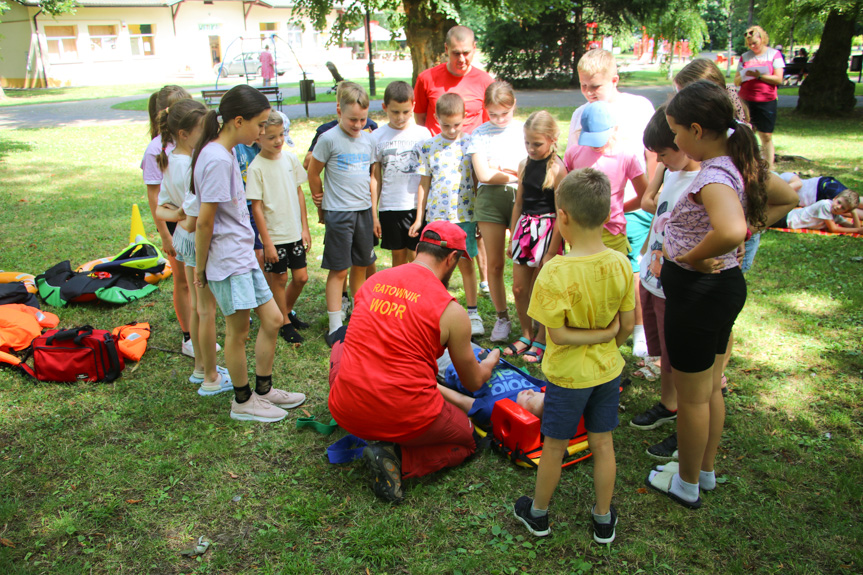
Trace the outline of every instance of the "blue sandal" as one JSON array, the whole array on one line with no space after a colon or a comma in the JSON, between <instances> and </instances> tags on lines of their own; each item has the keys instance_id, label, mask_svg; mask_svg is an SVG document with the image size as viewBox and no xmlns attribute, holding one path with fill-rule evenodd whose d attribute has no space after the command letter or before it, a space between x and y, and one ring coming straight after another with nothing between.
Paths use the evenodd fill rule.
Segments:
<instances>
[{"instance_id":1,"label":"blue sandal","mask_svg":"<svg viewBox=\"0 0 863 575\"><path fill-rule=\"evenodd\" d=\"M523 358L525 362L530 363L541 363L546 347L545 345L537 342L533 342L531 347L537 348L537 351L528 351L523 354Z\"/></svg>"}]
</instances>

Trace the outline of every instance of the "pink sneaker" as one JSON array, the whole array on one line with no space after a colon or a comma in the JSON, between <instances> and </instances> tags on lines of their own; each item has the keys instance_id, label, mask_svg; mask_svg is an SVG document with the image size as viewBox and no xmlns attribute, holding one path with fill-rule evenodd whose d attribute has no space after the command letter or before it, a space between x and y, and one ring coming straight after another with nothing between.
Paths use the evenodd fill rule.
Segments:
<instances>
[{"instance_id":1,"label":"pink sneaker","mask_svg":"<svg viewBox=\"0 0 863 575\"><path fill-rule=\"evenodd\" d=\"M305 395L301 393L288 392L272 387L269 392L263 395L259 396L260 397L283 409L289 409L294 408L304 403L306 399Z\"/></svg>"},{"instance_id":2,"label":"pink sneaker","mask_svg":"<svg viewBox=\"0 0 863 575\"><path fill-rule=\"evenodd\" d=\"M284 419L287 415L286 411L274 405L270 402L253 392L250 399L244 403L240 404L236 402L236 399L232 400L232 404L230 416L233 419L243 421L276 422Z\"/></svg>"}]
</instances>

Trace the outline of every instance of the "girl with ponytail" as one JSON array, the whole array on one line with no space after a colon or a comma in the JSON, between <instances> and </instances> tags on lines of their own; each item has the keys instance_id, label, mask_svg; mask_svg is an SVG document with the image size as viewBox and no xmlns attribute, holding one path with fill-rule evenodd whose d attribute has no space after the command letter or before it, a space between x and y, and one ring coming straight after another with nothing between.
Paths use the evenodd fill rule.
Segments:
<instances>
[{"instance_id":1,"label":"girl with ponytail","mask_svg":"<svg viewBox=\"0 0 863 575\"><path fill-rule=\"evenodd\" d=\"M665 334L673 381L678 395L677 413L679 466L661 466L650 472L646 480L647 485L690 509L700 507L699 490L716 489L714 463L724 425L725 409L721 388L721 379L728 340L735 320L746 300L746 284L736 258L737 247L747 238L749 224L754 228L762 228L768 217L767 172L754 135L749 127L736 121L733 105L725 89L708 80L701 80L684 87L666 107L666 120L675 137L674 143L693 160L701 162L701 170L677 202L667 223L661 281L666 297Z\"/></svg>"},{"instance_id":2,"label":"girl with ponytail","mask_svg":"<svg viewBox=\"0 0 863 575\"><path fill-rule=\"evenodd\" d=\"M158 160L173 149L174 144L163 142L161 126L169 108L178 102L191 99L191 95L182 87L175 85L167 85L151 95L148 106L150 124L149 128L151 140L146 149L141 164L143 178L147 191L147 199L151 214L162 241L162 250L168 259L174 273L174 308L183 336L181 348L182 353L194 357L194 352L190 338L189 287L182 272L183 266L177 261L172 239L176 226L176 222L167 222L156 217L156 212L164 170Z\"/></svg>"},{"instance_id":3,"label":"girl with ponytail","mask_svg":"<svg viewBox=\"0 0 863 575\"><path fill-rule=\"evenodd\" d=\"M195 286L208 286L226 319L225 359L235 393L230 414L232 419L268 422L279 421L287 415L285 409L298 406L306 400L302 393L289 393L272 387L272 374L276 342L283 318L260 268L253 249L254 240L240 168L233 150L237 144L251 145L264 131L270 109L269 101L262 93L247 85L238 85L227 92L221 100L218 111L212 109L203 117L203 133L192 160L192 185L197 213L195 236L197 266ZM260 322L255 349L256 386L253 392L248 381L246 347L251 309L255 310Z\"/></svg>"},{"instance_id":4,"label":"girl with ponytail","mask_svg":"<svg viewBox=\"0 0 863 575\"><path fill-rule=\"evenodd\" d=\"M554 118L547 111L537 111L529 116L523 127L525 147L528 157L521 161L518 171L518 182L510 225L512 232L511 244L507 248L507 254L513 261L513 294L521 328L521 337L505 349L504 355L524 355L525 362L534 363L540 362L545 349L545 329L541 324L537 332L533 334L533 323L527 312L535 279L542 265L555 255L563 253L561 236L556 226L555 190L568 172L557 152L559 129Z\"/></svg>"}]
</instances>

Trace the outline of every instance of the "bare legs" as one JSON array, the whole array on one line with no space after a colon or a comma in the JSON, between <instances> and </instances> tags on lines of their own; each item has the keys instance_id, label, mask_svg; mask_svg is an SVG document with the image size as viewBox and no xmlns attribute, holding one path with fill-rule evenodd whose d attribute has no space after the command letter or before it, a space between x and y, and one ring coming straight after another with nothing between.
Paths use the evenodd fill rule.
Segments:
<instances>
[{"instance_id":1,"label":"bare legs","mask_svg":"<svg viewBox=\"0 0 863 575\"><path fill-rule=\"evenodd\" d=\"M505 287L503 278L506 229L506 225L488 222L479 222L479 226L486 248L487 274L491 298L497 313L507 312Z\"/></svg>"}]
</instances>

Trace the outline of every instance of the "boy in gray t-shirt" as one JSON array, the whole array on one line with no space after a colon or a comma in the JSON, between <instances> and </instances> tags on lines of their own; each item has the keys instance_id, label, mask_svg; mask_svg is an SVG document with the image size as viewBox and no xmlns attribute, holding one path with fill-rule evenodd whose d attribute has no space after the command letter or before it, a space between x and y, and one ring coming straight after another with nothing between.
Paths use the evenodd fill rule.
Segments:
<instances>
[{"instance_id":1,"label":"boy in gray t-shirt","mask_svg":"<svg viewBox=\"0 0 863 575\"><path fill-rule=\"evenodd\" d=\"M324 209L325 241L322 268L329 270L326 287L326 299L329 324L328 335L334 333L342 324L342 287L350 267L351 293L356 294L367 276L365 268L375 263L373 223L370 181L370 169L374 146L370 135L363 131L368 116L369 98L362 86L346 82L339 87L338 128L333 128L322 135L315 148L308 169L309 185L314 203ZM326 167L325 182L321 182L321 173Z\"/></svg>"}]
</instances>

